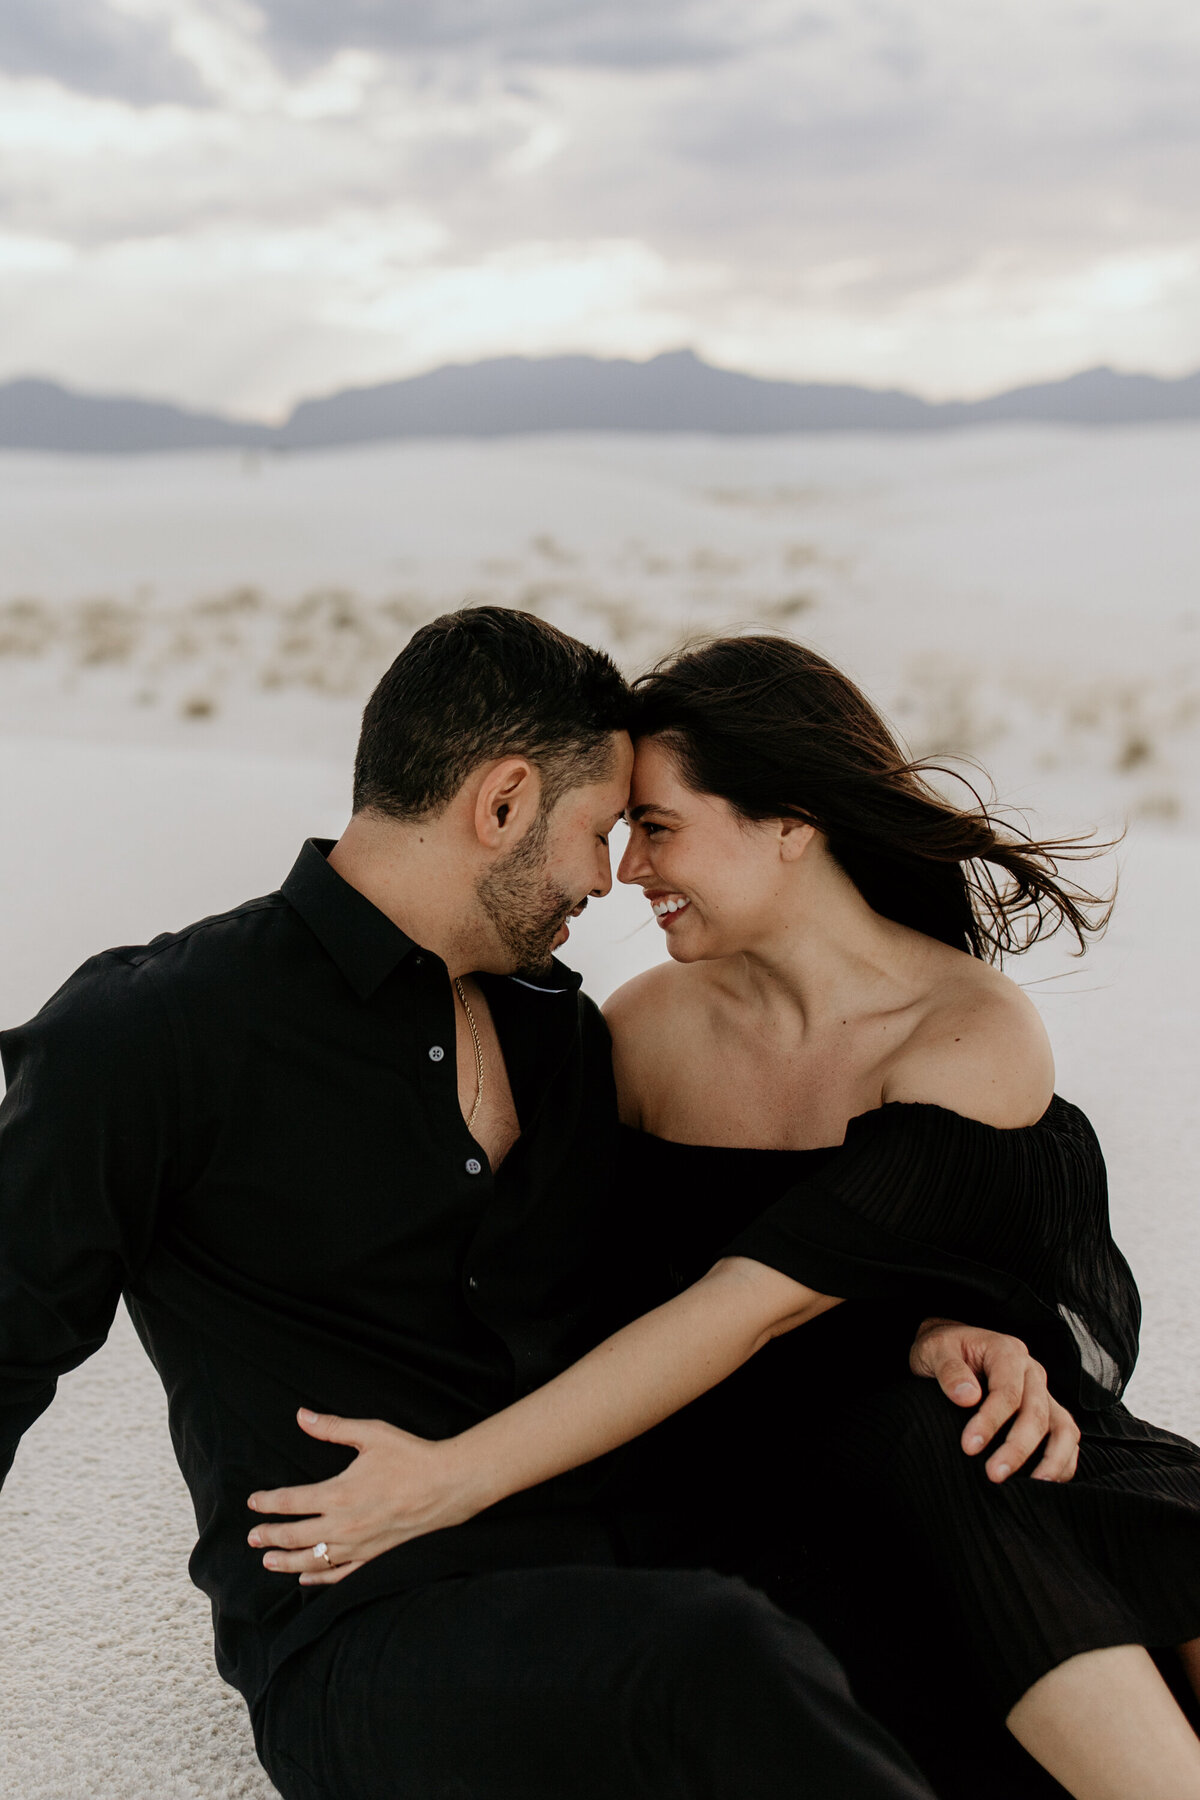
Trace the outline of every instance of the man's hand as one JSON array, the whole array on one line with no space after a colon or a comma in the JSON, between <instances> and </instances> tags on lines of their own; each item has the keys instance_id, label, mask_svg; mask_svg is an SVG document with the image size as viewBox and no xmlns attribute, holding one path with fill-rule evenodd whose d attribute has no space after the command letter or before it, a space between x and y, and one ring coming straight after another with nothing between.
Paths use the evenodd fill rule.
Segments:
<instances>
[{"instance_id":1,"label":"man's hand","mask_svg":"<svg viewBox=\"0 0 1200 1800\"><path fill-rule=\"evenodd\" d=\"M968 1456L978 1455L1008 1423L1008 1433L987 1461L986 1472L993 1482L1002 1483L1044 1443L1043 1455L1031 1472L1031 1479L1066 1482L1075 1474L1081 1433L1072 1416L1049 1395L1046 1372L1017 1338L945 1320L931 1319L924 1321L910 1350L909 1363L914 1374L935 1378L948 1397L961 1407L979 1407L962 1432L962 1446Z\"/></svg>"}]
</instances>

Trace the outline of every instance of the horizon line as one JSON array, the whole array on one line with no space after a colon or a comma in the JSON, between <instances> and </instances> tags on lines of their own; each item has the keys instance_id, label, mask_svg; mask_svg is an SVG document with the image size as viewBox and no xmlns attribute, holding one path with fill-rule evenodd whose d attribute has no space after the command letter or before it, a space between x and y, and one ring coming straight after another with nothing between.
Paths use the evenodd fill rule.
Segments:
<instances>
[{"instance_id":1,"label":"horizon line","mask_svg":"<svg viewBox=\"0 0 1200 1800\"><path fill-rule=\"evenodd\" d=\"M847 377L772 375L711 361L692 346L684 345L640 357L602 354L593 351L503 352L471 358L451 358L405 373L364 381L350 381L301 394L276 416L255 415L129 388L95 388L79 385L62 375L32 369L0 377L0 392L25 383L51 387L85 400L168 406L180 412L273 431L285 426L300 407L345 395L401 385L451 369L475 369L502 362L521 362L532 365L570 360L644 368L666 359L688 357L707 370L773 386L815 389L849 389L872 395L903 395L931 408L971 406L1032 389L1057 386L1092 375L1107 374L1126 379L1140 379L1169 385L1200 376L1200 365L1172 375L1104 362L1069 369L1066 373L1025 378L968 397L958 393L933 398L918 388Z\"/></svg>"}]
</instances>

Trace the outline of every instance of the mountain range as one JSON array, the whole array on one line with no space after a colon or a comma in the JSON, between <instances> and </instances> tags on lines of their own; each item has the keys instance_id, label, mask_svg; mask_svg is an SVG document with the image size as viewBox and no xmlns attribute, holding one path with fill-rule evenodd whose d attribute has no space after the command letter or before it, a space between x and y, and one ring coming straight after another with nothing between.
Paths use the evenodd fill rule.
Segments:
<instances>
[{"instance_id":1,"label":"mountain range","mask_svg":"<svg viewBox=\"0 0 1200 1800\"><path fill-rule=\"evenodd\" d=\"M273 425L127 396L83 394L46 379L24 378L0 384L0 448L75 453L130 453L219 447L302 451L412 437L481 437L547 431L687 432L729 434L847 431L923 431L1016 421L1102 426L1200 418L1200 373L1172 379L1097 367L1057 381L1019 387L980 400L931 402L899 389L771 380L711 366L687 349L639 362L578 355L534 359L514 356L446 366L409 378L301 401L282 424Z\"/></svg>"}]
</instances>

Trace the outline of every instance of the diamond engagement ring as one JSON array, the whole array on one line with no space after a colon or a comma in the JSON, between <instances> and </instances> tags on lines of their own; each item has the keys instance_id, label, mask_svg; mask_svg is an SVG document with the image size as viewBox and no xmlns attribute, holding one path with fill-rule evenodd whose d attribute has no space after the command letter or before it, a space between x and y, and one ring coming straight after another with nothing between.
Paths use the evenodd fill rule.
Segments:
<instances>
[{"instance_id":1,"label":"diamond engagement ring","mask_svg":"<svg viewBox=\"0 0 1200 1800\"><path fill-rule=\"evenodd\" d=\"M328 1567L332 1568L334 1566L328 1553L328 1545L324 1542L320 1542L313 1547L313 1554L324 1561Z\"/></svg>"}]
</instances>

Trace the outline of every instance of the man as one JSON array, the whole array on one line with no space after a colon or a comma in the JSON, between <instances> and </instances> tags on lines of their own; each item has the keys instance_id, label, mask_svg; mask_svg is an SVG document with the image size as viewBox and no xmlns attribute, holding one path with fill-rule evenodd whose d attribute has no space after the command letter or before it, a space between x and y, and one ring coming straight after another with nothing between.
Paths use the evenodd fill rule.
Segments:
<instances>
[{"instance_id":1,"label":"man","mask_svg":"<svg viewBox=\"0 0 1200 1800\"><path fill-rule=\"evenodd\" d=\"M173 1441L198 1517L192 1576L212 1600L218 1668L247 1698L263 1762L288 1800L386 1796L735 1796L928 1794L902 1753L852 1702L839 1669L808 1629L741 1583L703 1572L625 1567L621 1458L592 1466L377 1558L338 1585L309 1589L270 1573L246 1540L250 1491L324 1479L345 1465L346 1453L299 1430L296 1408L391 1420L431 1439L453 1434L546 1380L604 1335L633 1303L622 1290L613 1167L616 1120L607 1036L599 1014L552 955L586 901L611 887L606 836L624 809L631 758L624 682L607 658L523 614L481 607L420 630L380 683L364 714L351 825L335 847L308 843L281 890L166 937L92 958L31 1022L0 1039L9 1082L0 1127L0 1475L62 1374L103 1342L121 1292L168 1394ZM960 1332L925 1339L926 1365L949 1389L964 1376ZM1009 1341L976 1334L983 1371L1026 1365Z\"/></svg>"}]
</instances>

